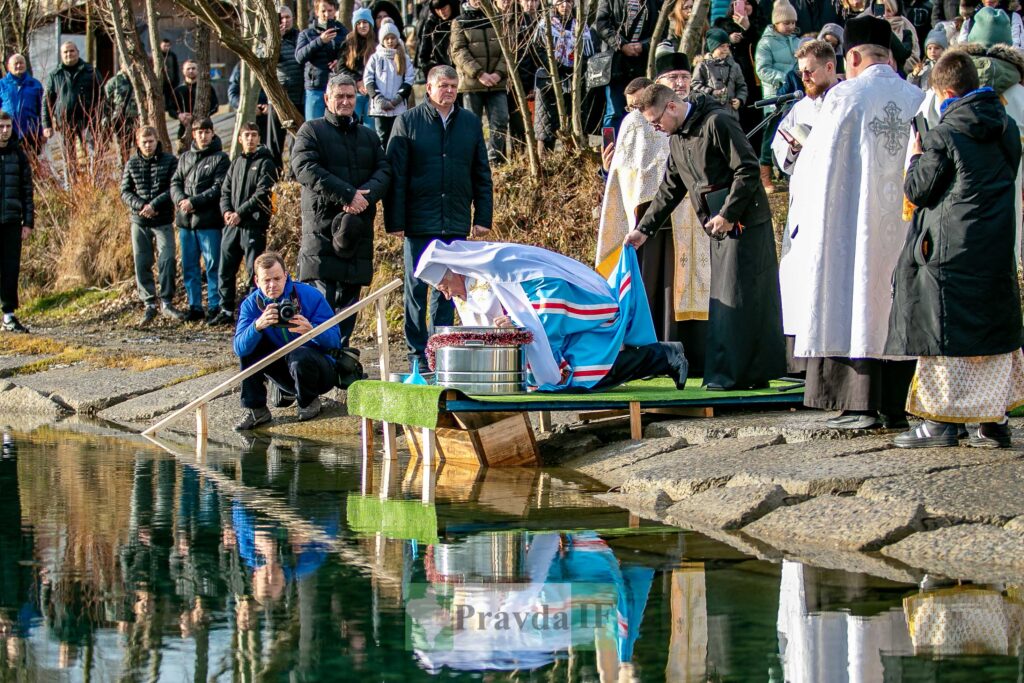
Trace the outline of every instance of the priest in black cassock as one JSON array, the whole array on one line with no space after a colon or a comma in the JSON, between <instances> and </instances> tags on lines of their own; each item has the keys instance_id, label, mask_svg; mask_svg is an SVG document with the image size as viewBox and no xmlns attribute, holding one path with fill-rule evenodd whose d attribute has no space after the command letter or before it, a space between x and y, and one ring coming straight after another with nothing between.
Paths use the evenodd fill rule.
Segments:
<instances>
[{"instance_id":1,"label":"priest in black cassock","mask_svg":"<svg viewBox=\"0 0 1024 683\"><path fill-rule=\"evenodd\" d=\"M650 124L670 135L670 150L665 177L656 196L640 223L626 237L624 242L639 247L663 225L677 205L689 194L692 205L711 238L711 281L703 381L709 390L736 390L766 386L769 380L784 375L786 366L775 242L767 196L759 179L759 161L737 121L723 105L708 97L694 92L687 101L662 84L655 84L646 89L637 100L637 108Z\"/></svg>"}]
</instances>

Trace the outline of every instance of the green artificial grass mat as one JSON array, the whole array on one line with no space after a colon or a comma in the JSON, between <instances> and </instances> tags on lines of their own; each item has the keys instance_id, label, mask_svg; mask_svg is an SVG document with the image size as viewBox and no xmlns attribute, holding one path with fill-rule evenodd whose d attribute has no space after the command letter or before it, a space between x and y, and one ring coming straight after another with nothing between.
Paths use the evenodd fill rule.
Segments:
<instances>
[{"instance_id":1,"label":"green artificial grass mat","mask_svg":"<svg viewBox=\"0 0 1024 683\"><path fill-rule=\"evenodd\" d=\"M416 500L382 500L378 497L352 494L347 497L346 505L347 521L350 529L361 534L369 534L382 533L385 537L393 539L416 540L420 542L430 544L438 542L437 516L434 506L427 506Z\"/></svg>"},{"instance_id":2,"label":"green artificial grass mat","mask_svg":"<svg viewBox=\"0 0 1024 683\"><path fill-rule=\"evenodd\" d=\"M559 410L560 406L598 404L640 402L644 404L668 403L694 406L717 404L730 401L755 403L758 398L778 400L782 396L798 396L802 394L802 386L796 387L790 382L772 381L770 388L741 391L708 391L701 386L702 378L689 378L685 390L678 390L669 378L631 382L609 390L590 393L527 393L498 396L470 396L472 401L490 405L480 408L485 411L491 404L496 411L507 405L511 409L521 409L519 403L544 404L544 409ZM444 394L448 388L430 385L409 385L391 382L365 380L354 383L348 390L347 401L349 414L367 418L412 426L435 428ZM785 387L795 387L789 391L781 392Z\"/></svg>"}]
</instances>

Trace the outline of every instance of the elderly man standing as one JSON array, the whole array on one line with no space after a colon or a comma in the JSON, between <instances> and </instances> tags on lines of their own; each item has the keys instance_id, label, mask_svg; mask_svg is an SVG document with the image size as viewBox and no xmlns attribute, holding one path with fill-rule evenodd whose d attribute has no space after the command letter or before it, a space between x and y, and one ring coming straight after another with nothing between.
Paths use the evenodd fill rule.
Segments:
<instances>
[{"instance_id":1,"label":"elderly man standing","mask_svg":"<svg viewBox=\"0 0 1024 683\"><path fill-rule=\"evenodd\" d=\"M0 81L0 109L11 115L14 125L14 133L21 143L22 149L37 153L43 141L40 118L43 105L43 88L42 83L27 73L27 61L23 55L15 53L7 60L7 73Z\"/></svg>"},{"instance_id":2,"label":"elderly man standing","mask_svg":"<svg viewBox=\"0 0 1024 683\"><path fill-rule=\"evenodd\" d=\"M77 157L76 141L80 140L84 148L92 147L89 124L98 125L98 108L100 104L100 82L92 65L79 58L79 51L75 43L68 41L61 45L61 64L48 75L45 85L45 100L42 114L43 136L49 140L57 130L62 134L64 141L65 158L72 164Z\"/></svg>"},{"instance_id":3,"label":"elderly man standing","mask_svg":"<svg viewBox=\"0 0 1024 683\"><path fill-rule=\"evenodd\" d=\"M904 158L911 132L911 121L925 94L900 78L891 65L889 23L874 16L864 16L850 20L845 27L844 46L847 80L831 88L801 153L791 181L801 191L791 209L792 247L787 257L787 270L801 275L800 287L787 287L785 302L787 326L795 335L794 356L807 357L806 406L843 412L825 423L840 430L906 426L904 407L915 363L886 358L885 348L891 304L891 277L909 226L902 216Z\"/></svg>"},{"instance_id":4,"label":"elderly man standing","mask_svg":"<svg viewBox=\"0 0 1024 683\"><path fill-rule=\"evenodd\" d=\"M298 132L292 149L291 166L293 174L302 187L302 237L298 264L300 280L316 287L337 312L358 301L362 286L371 284L373 272L373 228L377 202L383 198L391 182L391 170L376 134L354 117L356 85L350 76L338 74L329 79L325 96L326 113L323 117L305 121ZM355 315L339 323L342 345L346 345L355 324Z\"/></svg>"},{"instance_id":5,"label":"elderly man standing","mask_svg":"<svg viewBox=\"0 0 1024 683\"><path fill-rule=\"evenodd\" d=\"M708 234L715 240L711 247L710 298L703 381L709 390L760 388L786 371L774 238L767 196L759 181L758 159L734 116L717 101L696 92L686 101L666 86L655 83L644 91L636 105L648 123L670 135L670 152L664 180L648 211L635 229L626 236L626 244L643 245L657 231L687 194Z\"/></svg>"},{"instance_id":6,"label":"elderly man standing","mask_svg":"<svg viewBox=\"0 0 1024 683\"><path fill-rule=\"evenodd\" d=\"M404 253L405 281L405 333L410 356L419 358L421 367L426 367L425 351L430 329L427 324L428 284L414 276L420 257L430 242L438 238L445 243L486 234L491 228L493 204L492 180L480 118L455 104L459 84L458 75L452 67L439 65L428 73L427 96L424 102L399 116L394 126L387 153L395 177L385 204L385 224L388 232L405 238ZM432 326L451 325L454 317L454 306L435 290L432 294L430 308Z\"/></svg>"}]
</instances>

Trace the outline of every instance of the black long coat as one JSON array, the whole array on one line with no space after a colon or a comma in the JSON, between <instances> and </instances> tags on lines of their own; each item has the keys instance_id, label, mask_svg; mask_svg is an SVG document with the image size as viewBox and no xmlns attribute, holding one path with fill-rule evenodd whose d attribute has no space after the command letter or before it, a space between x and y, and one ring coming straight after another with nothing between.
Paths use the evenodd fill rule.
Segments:
<instances>
[{"instance_id":1,"label":"black long coat","mask_svg":"<svg viewBox=\"0 0 1024 683\"><path fill-rule=\"evenodd\" d=\"M1018 126L1008 118L996 92L980 92L956 101L946 110L939 124L923 136L923 154L913 158L905 180L905 194L918 207L894 273L894 298L886 347L886 354L916 356L976 356L1005 354L1022 346L1022 322L1014 250L1016 222L1014 196L1015 173L1022 157Z\"/></svg>"},{"instance_id":2,"label":"black long coat","mask_svg":"<svg viewBox=\"0 0 1024 683\"><path fill-rule=\"evenodd\" d=\"M302 235L298 266L300 280L319 280L355 284L368 284L372 275L373 239L373 223L377 202L383 198L391 182L392 172L377 135L371 129L328 111L323 118L305 121L296 136L291 153L291 166L294 176L301 185ZM334 230L333 222L360 189L370 190L364 197L370 206L362 213L362 234L357 236L351 249L344 253L338 253L333 246Z\"/></svg>"}]
</instances>

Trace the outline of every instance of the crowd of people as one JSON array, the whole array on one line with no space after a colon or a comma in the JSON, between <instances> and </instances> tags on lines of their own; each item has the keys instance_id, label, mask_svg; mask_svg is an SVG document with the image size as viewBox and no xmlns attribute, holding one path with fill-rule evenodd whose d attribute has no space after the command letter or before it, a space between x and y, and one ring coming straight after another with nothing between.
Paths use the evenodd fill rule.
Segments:
<instances>
[{"instance_id":1,"label":"crowd of people","mask_svg":"<svg viewBox=\"0 0 1024 683\"><path fill-rule=\"evenodd\" d=\"M679 49L693 7L681 0L672 9L668 41L652 46L659 0L600 0L593 25L577 30L572 0L555 1L546 20L536 0L498 2L502 14L490 18L479 1L429 0L413 18L384 0L339 19L336 0L319 0L307 29L299 30L288 7L279 9L282 50L277 77L305 121L290 142L266 97L258 92L256 119L238 125L238 156L229 160L210 118L218 99L208 92L209 111L197 111L198 64L186 59L179 72L170 43L161 44L168 114L178 122L178 157L161 147L156 129L138 125L131 85L124 70L100 88L99 77L71 42L61 46L61 65L41 84L28 74L24 57L12 55L0 87L0 191L3 226L0 283L4 330L26 331L16 317L18 258L34 222L29 157L58 130L69 150L90 144L87 124L97 107L123 140L122 198L131 211L137 287L147 325L158 316L236 327L235 350L246 367L356 302L373 277L374 224L380 208L386 233L404 239L404 331L411 359L425 366L430 330L460 317L528 327L535 335L527 355L540 390L593 390L645 375L699 376L710 391L760 388L785 375L804 377L806 406L840 412L826 421L834 430L902 428L898 446L1009 445L1008 411L1024 402L1024 362L1017 276L1021 227L1021 135L1017 122L1024 120L1024 27L1016 7L999 2L816 0L714 3L700 31L702 54L692 61ZM533 117L542 151L554 148L558 123L553 88L569 89L576 58L585 60L588 97L603 96L604 189L593 272L558 255L519 245L466 246L490 234L495 201L491 173L521 146L524 117ZM350 344L354 317L249 379L242 392L246 430L271 420L267 405L298 405L300 420L317 415L326 372ZM287 172L301 185L302 235L294 283L282 256L266 251L273 184ZM779 262L769 195L788 178L790 204ZM514 72L532 95L532 112L520 111L508 82ZM179 247L188 310L174 308L176 251ZM515 37L511 64L498 28ZM238 272L244 261L248 291L237 295ZM426 96L417 104L413 86L423 77ZM236 72L228 96L235 106L240 78ZM556 73L548 73L547 47L553 46ZM654 80L644 77L654 49ZM907 413L924 419L911 429Z\"/></svg>"}]
</instances>

